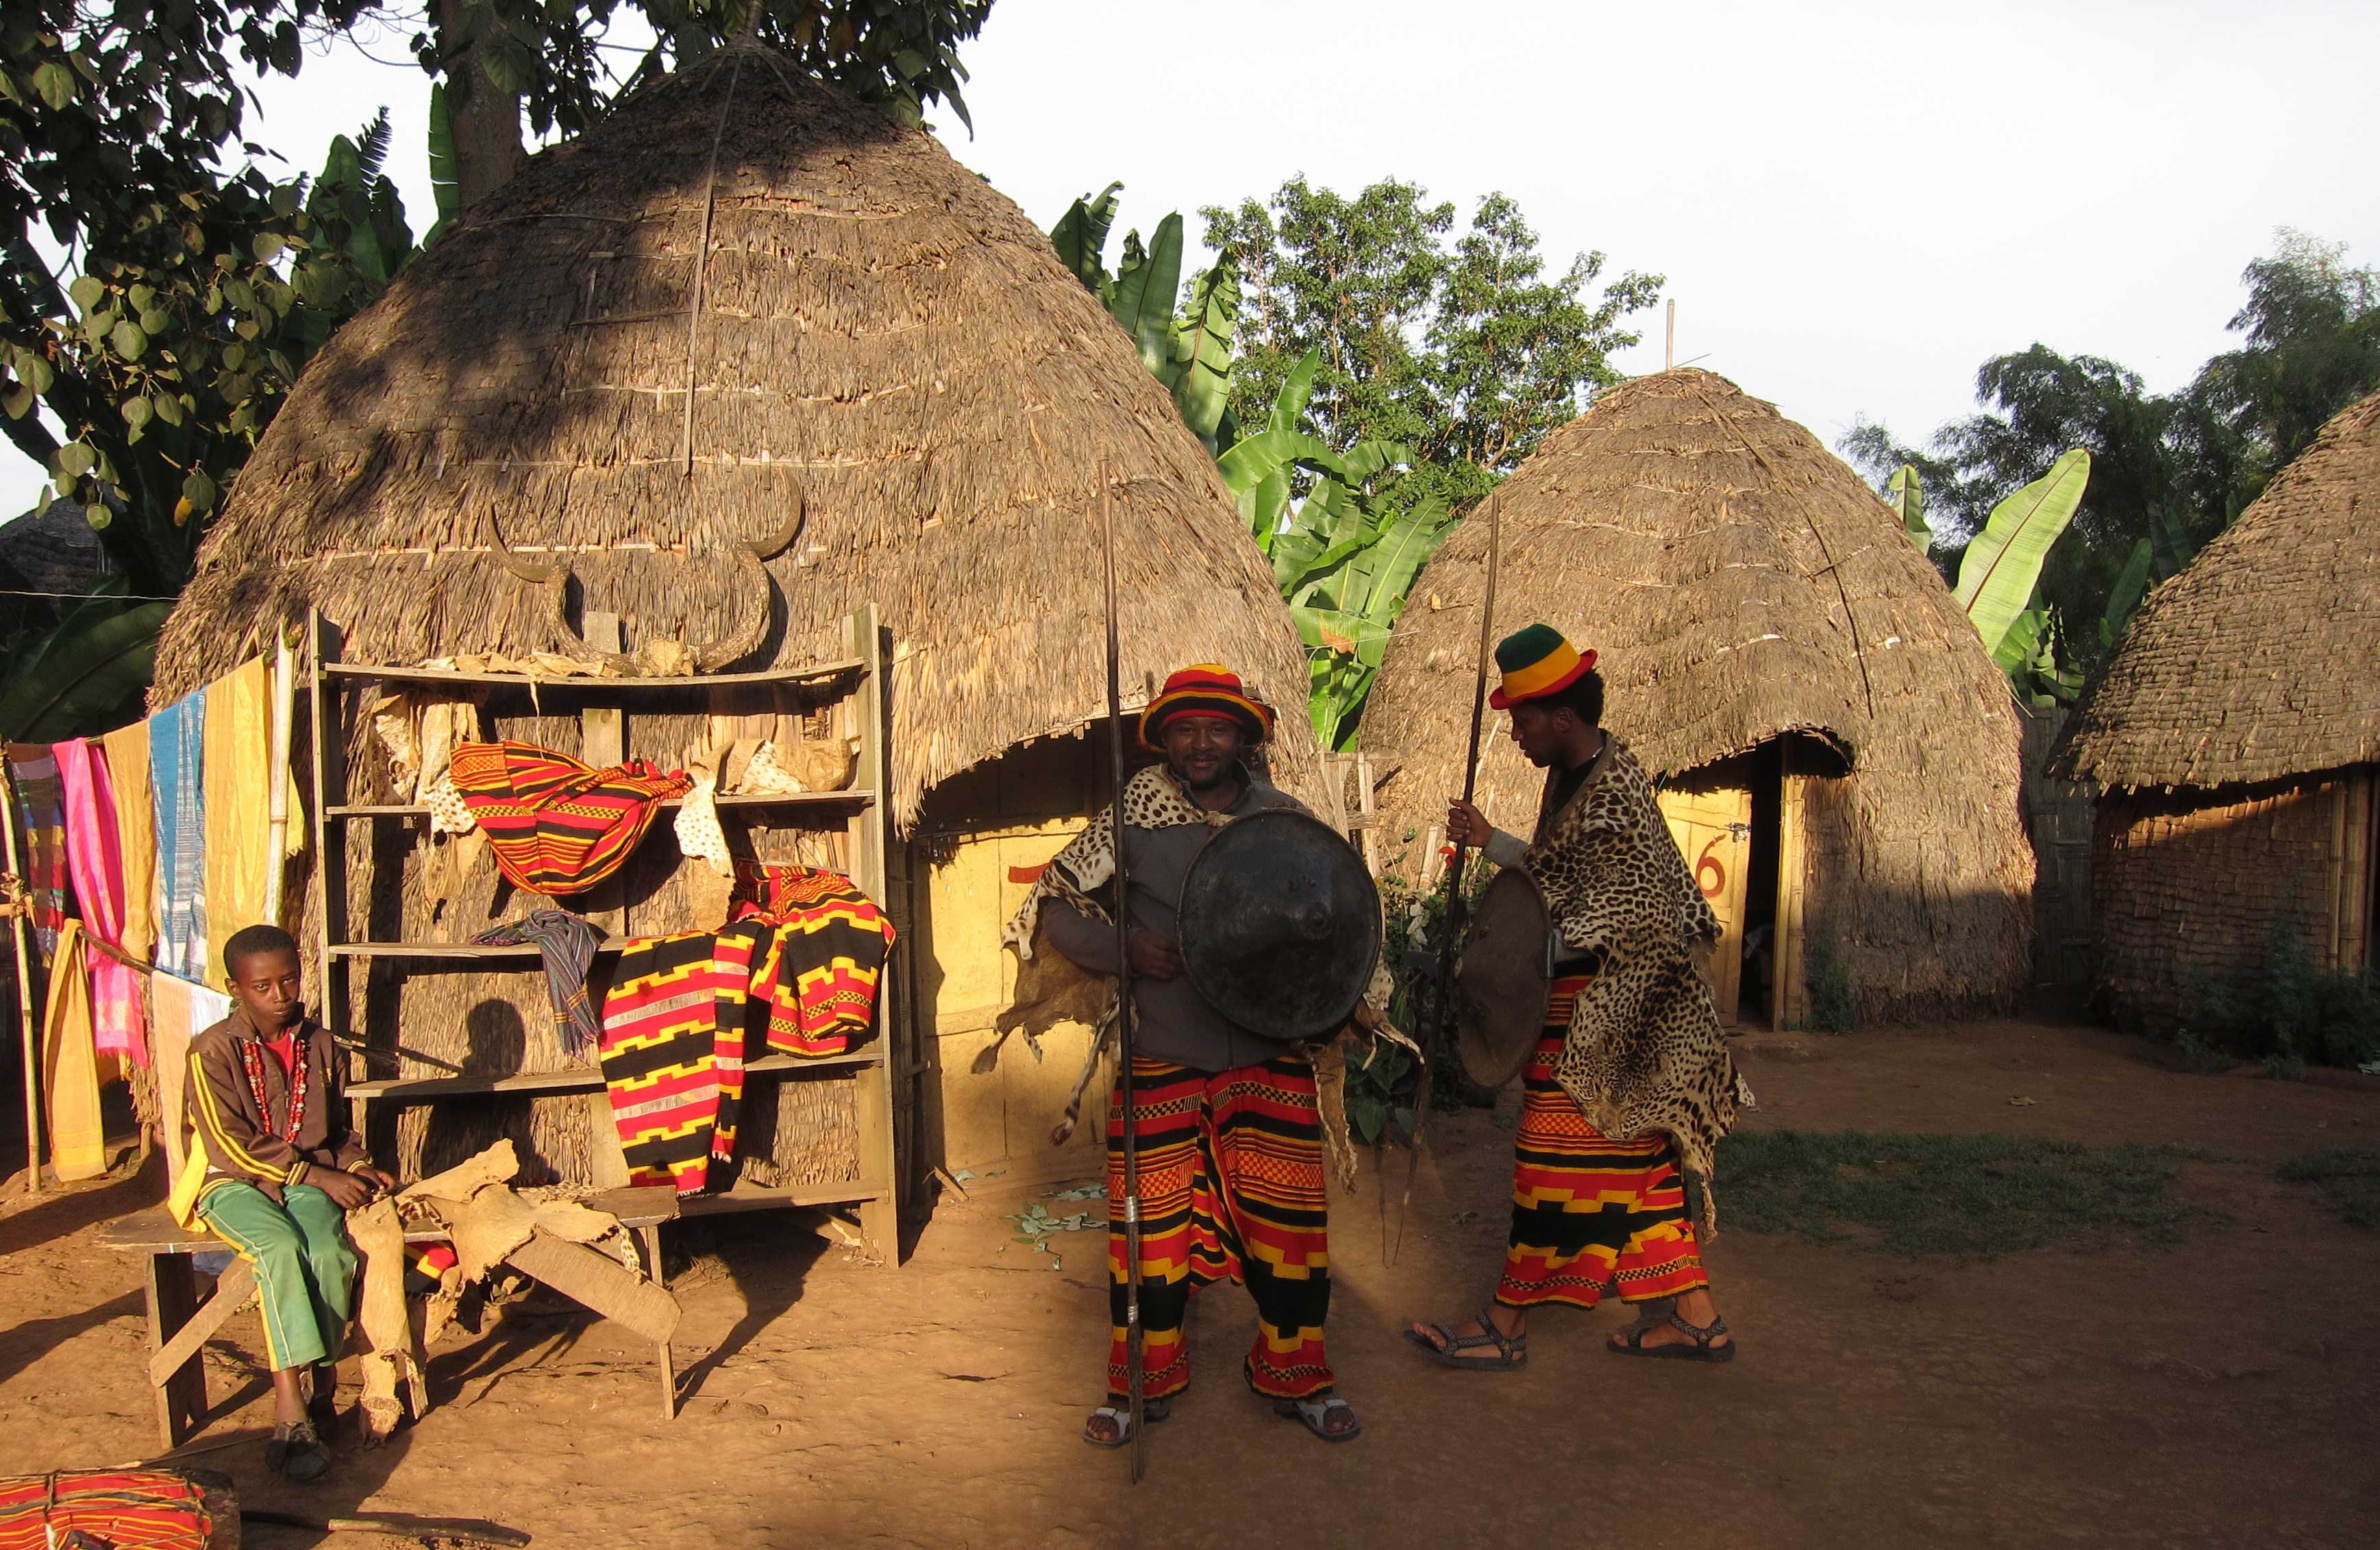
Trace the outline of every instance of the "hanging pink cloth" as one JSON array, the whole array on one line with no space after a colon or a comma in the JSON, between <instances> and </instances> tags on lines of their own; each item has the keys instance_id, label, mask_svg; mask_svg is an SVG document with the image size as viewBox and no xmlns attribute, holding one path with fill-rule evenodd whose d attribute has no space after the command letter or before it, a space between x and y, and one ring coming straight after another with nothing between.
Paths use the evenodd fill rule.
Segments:
<instances>
[{"instance_id":1,"label":"hanging pink cloth","mask_svg":"<svg viewBox=\"0 0 2380 1550\"><path fill-rule=\"evenodd\" d=\"M51 745L64 789L67 849L71 878L87 933L112 946L122 945L127 911L127 894L112 785L103 752L86 739L76 739ZM89 953L94 1044L101 1055L116 1054L146 1067L149 1061L141 1008L141 988L138 971L102 952Z\"/></svg>"}]
</instances>

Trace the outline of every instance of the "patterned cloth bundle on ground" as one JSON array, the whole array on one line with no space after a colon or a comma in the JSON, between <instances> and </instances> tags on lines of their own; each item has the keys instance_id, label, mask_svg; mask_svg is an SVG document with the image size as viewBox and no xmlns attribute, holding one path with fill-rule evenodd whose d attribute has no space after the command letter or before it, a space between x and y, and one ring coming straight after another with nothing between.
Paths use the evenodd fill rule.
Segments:
<instances>
[{"instance_id":1,"label":"patterned cloth bundle on ground","mask_svg":"<svg viewBox=\"0 0 2380 1550\"><path fill-rule=\"evenodd\" d=\"M597 770L570 756L528 743L462 743L453 753L449 774L480 827L487 834L502 873L525 891L565 897L591 889L616 872L644 836L663 800L685 795L692 784L682 772L663 772L643 760Z\"/></svg>"},{"instance_id":2,"label":"patterned cloth bundle on ground","mask_svg":"<svg viewBox=\"0 0 2380 1550\"><path fill-rule=\"evenodd\" d=\"M237 1544L238 1524L217 1525L204 1489L181 1474L159 1471L119 1469L62 1471L0 1478L0 1550L41 1550L67 1545L103 1545L115 1550L203 1550L212 1544ZM229 1480L210 1476L222 1485L215 1505L237 1511Z\"/></svg>"},{"instance_id":3,"label":"patterned cloth bundle on ground","mask_svg":"<svg viewBox=\"0 0 2380 1550\"><path fill-rule=\"evenodd\" d=\"M872 1018L875 991L893 934L878 908L841 874L772 867L751 874L761 894L725 928L632 942L623 954L604 1005L600 1059L632 1183L668 1183L686 1195L712 1188L714 1163L722 1187L733 1182L735 1148L747 1053L757 1045L809 1058L842 1054Z\"/></svg>"},{"instance_id":4,"label":"patterned cloth bundle on ground","mask_svg":"<svg viewBox=\"0 0 2380 1550\"><path fill-rule=\"evenodd\" d=\"M1182 1392L1190 1379L1184 1325L1193 1292L1224 1279L1245 1284L1257 1306L1258 1332L1246 1359L1246 1374L1257 1392L1272 1397L1312 1398L1332 1388L1322 1333L1330 1301L1322 1138L1313 1068L1305 1056L1293 1055L1213 1075L1140 1056L1133 1062L1141 1228L1140 1288L1145 1397L1157 1398ZM1113 1403L1123 1404L1128 1386L1122 1102L1111 1105L1108 1136L1109 1272L1113 1331L1107 1382Z\"/></svg>"},{"instance_id":5,"label":"patterned cloth bundle on ground","mask_svg":"<svg viewBox=\"0 0 2380 1550\"><path fill-rule=\"evenodd\" d=\"M1581 975L1555 979L1543 1036L1525 1072L1524 1104L1516 1142L1513 1210L1507 1256L1496 1294L1497 1302L1518 1309L1554 1304L1590 1308L1615 1292L1626 1303L1668 1298L1707 1287L1672 1140L1658 1132L1632 1141L1611 1141L1594 1128L1555 1077L1576 1000L1593 977Z\"/></svg>"}]
</instances>

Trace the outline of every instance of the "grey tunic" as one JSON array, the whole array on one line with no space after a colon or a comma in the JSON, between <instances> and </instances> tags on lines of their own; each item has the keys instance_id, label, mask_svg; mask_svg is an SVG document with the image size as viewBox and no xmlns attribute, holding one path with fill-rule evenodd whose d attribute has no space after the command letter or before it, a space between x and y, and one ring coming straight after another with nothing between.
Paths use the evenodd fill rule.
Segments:
<instances>
[{"instance_id":1,"label":"grey tunic","mask_svg":"<svg viewBox=\"0 0 2380 1550\"><path fill-rule=\"evenodd\" d=\"M1253 1033L1221 1017L1196 991L1185 975L1163 982L1135 975L1135 1053L1210 1074L1257 1064L1288 1053L1293 1046ZM1125 824L1123 844L1130 885L1128 917L1131 924L1178 945L1178 899L1191 861L1216 831L1208 825L1184 824L1156 830ZM1119 971L1114 927L1089 918L1054 898L1043 907L1043 922L1049 940L1071 960L1088 971L1112 975ZM1239 801L1227 811L1232 818L1278 808L1308 812L1294 798L1250 775Z\"/></svg>"}]
</instances>

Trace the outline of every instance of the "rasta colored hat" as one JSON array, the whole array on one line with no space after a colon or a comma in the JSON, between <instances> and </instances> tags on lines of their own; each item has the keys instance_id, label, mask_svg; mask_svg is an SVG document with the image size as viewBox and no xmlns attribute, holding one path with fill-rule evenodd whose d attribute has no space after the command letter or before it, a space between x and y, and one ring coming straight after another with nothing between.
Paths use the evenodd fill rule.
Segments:
<instances>
[{"instance_id":1,"label":"rasta colored hat","mask_svg":"<svg viewBox=\"0 0 2380 1550\"><path fill-rule=\"evenodd\" d=\"M1158 697L1141 714L1138 736L1143 747L1162 752L1161 737L1167 722L1184 715L1228 716L1240 726L1248 745L1262 744L1269 737L1272 723L1272 711L1248 694L1239 676L1220 665L1199 664L1176 671L1167 678Z\"/></svg>"},{"instance_id":2,"label":"rasta colored hat","mask_svg":"<svg viewBox=\"0 0 2380 1550\"><path fill-rule=\"evenodd\" d=\"M1582 653L1558 631L1544 624L1533 624L1505 638L1496 648L1495 659L1501 675L1501 684L1488 697L1494 709L1504 710L1520 702L1544 698L1568 688L1594 668L1598 655L1593 650Z\"/></svg>"}]
</instances>

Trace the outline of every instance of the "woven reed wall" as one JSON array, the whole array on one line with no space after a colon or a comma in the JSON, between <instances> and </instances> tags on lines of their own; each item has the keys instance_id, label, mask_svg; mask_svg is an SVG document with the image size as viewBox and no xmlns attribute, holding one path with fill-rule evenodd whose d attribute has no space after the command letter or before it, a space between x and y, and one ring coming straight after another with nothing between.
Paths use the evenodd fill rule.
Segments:
<instances>
[{"instance_id":1,"label":"woven reed wall","mask_svg":"<svg viewBox=\"0 0 2380 1550\"><path fill-rule=\"evenodd\" d=\"M2366 959L2371 892L2372 772L2368 769L2230 790L2211 800L2206 793L2109 792L2100 798L2092 861L2099 986L2123 1026L2162 1031L2191 1019L2210 982L2243 981L2264 965L2276 926L2297 934L2316 963L2334 968L2362 967Z\"/></svg>"}]
</instances>

